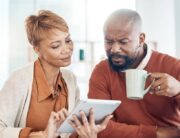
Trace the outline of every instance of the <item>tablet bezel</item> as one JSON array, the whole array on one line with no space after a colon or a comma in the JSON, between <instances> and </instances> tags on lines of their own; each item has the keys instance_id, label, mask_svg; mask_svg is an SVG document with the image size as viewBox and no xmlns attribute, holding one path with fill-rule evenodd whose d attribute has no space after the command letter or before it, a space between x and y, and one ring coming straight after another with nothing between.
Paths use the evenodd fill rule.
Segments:
<instances>
[{"instance_id":1,"label":"tablet bezel","mask_svg":"<svg viewBox=\"0 0 180 138\"><path fill-rule=\"evenodd\" d=\"M74 109L66 119L61 125L58 129L57 132L62 133L73 133L75 131L68 122L68 119L71 119L72 115L74 114L78 116L80 118L79 112L80 110L84 111L87 116L88 116L90 108L93 108L93 110L95 114L95 119L96 123L97 123L101 122L104 118L106 116L109 114L112 114L115 110L121 103L121 101L117 100L108 100L92 99L81 99L78 103Z\"/></svg>"}]
</instances>

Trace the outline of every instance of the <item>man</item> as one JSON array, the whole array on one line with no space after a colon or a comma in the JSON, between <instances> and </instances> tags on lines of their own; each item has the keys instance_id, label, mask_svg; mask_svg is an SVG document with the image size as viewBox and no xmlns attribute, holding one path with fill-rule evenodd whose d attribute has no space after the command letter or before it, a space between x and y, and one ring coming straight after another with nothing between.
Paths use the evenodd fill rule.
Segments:
<instances>
[{"instance_id":1,"label":"man","mask_svg":"<svg viewBox=\"0 0 180 138\"><path fill-rule=\"evenodd\" d=\"M142 32L141 27L142 27L141 18L137 12L130 10L122 9L116 11L109 16L104 25L104 38L105 48L108 59L100 62L95 68L90 79L88 98L105 99L113 99L120 100L123 102L114 113L114 120L110 121L106 129L99 134L99 137L106 138L179 138L180 136L180 115L180 60L164 54L155 51L151 51L145 43L145 36ZM126 95L125 78L125 74L123 71L129 68L146 70L151 73L151 80L154 80L152 84L150 92L146 94L142 100L135 100L127 99Z\"/></svg>"}]
</instances>

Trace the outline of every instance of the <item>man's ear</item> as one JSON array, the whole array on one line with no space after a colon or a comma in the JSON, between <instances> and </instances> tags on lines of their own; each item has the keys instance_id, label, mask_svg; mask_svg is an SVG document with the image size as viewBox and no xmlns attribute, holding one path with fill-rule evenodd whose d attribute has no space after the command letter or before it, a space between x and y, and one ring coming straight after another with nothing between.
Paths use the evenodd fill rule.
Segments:
<instances>
[{"instance_id":1,"label":"man's ear","mask_svg":"<svg viewBox=\"0 0 180 138\"><path fill-rule=\"evenodd\" d=\"M139 43L142 47L144 45L145 41L145 33L141 33L139 37Z\"/></svg>"}]
</instances>

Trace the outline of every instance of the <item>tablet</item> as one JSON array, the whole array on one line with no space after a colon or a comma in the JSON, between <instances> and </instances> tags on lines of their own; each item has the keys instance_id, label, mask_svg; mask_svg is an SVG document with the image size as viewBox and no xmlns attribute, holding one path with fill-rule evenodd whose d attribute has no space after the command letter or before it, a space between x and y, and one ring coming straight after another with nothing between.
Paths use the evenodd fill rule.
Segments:
<instances>
[{"instance_id":1,"label":"tablet","mask_svg":"<svg viewBox=\"0 0 180 138\"><path fill-rule=\"evenodd\" d=\"M102 121L107 115L112 114L119 105L120 105L121 101L115 100L107 100L91 99L87 99L83 100L81 99L78 103L76 107L74 109L62 124L58 129L57 131L60 133L73 133L75 131L68 122L68 119L71 119L73 114L77 115L80 119L80 116L79 111L81 110L85 112L86 116L88 116L90 108L93 108L95 115L95 122L98 123Z\"/></svg>"}]
</instances>

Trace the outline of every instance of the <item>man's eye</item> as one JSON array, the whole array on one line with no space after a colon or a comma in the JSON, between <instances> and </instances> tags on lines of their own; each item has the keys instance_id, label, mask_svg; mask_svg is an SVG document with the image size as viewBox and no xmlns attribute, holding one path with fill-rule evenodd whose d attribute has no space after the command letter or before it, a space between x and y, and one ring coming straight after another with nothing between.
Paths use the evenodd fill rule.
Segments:
<instances>
[{"instance_id":1,"label":"man's eye","mask_svg":"<svg viewBox=\"0 0 180 138\"><path fill-rule=\"evenodd\" d=\"M105 44L110 45L114 44L113 43L112 41L105 41Z\"/></svg>"},{"instance_id":2,"label":"man's eye","mask_svg":"<svg viewBox=\"0 0 180 138\"><path fill-rule=\"evenodd\" d=\"M121 40L119 43L123 45L125 45L130 41L126 40Z\"/></svg>"},{"instance_id":3,"label":"man's eye","mask_svg":"<svg viewBox=\"0 0 180 138\"><path fill-rule=\"evenodd\" d=\"M124 41L120 42L123 46L124 45L128 43L129 42L122 42Z\"/></svg>"}]
</instances>

